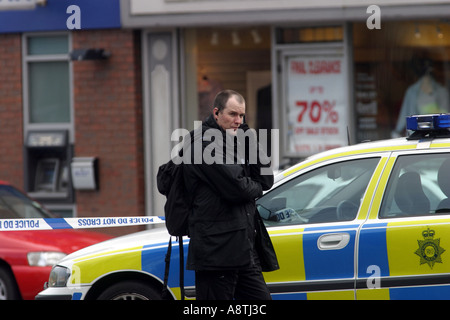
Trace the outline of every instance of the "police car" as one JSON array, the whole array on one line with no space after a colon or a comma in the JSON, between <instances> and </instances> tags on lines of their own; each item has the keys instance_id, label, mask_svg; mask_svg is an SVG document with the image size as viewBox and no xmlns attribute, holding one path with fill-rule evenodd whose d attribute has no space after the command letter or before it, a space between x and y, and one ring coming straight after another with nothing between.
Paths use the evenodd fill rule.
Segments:
<instances>
[{"instance_id":1,"label":"police car","mask_svg":"<svg viewBox=\"0 0 450 320\"><path fill-rule=\"evenodd\" d=\"M258 209L266 224L278 257L280 270L263 274L274 299L431 299L450 298L450 114L412 116L407 119L408 129L414 131L409 137L361 144L332 150L315 155L277 175L274 187L257 201ZM52 269L47 289L38 295L36 299L160 299L164 270L164 258L167 247L168 234L161 228L107 241L79 251L68 256ZM170 291L174 299L180 298L178 256L178 250L173 250L169 282ZM192 271L185 271L186 295L195 298L194 275Z\"/></svg>"}]
</instances>

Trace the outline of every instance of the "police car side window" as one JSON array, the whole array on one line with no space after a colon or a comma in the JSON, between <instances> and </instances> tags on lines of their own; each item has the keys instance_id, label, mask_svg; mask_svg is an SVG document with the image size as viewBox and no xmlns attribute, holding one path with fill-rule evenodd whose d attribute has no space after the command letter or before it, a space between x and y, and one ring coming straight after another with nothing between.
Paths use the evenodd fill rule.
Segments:
<instances>
[{"instance_id":1,"label":"police car side window","mask_svg":"<svg viewBox=\"0 0 450 320\"><path fill-rule=\"evenodd\" d=\"M429 154L409 155L399 156L396 162L388 182L382 204L380 210L379 218L389 218L433 215L446 214L450 214L450 154Z\"/></svg>"},{"instance_id":2,"label":"police car side window","mask_svg":"<svg viewBox=\"0 0 450 320\"><path fill-rule=\"evenodd\" d=\"M257 208L266 225L271 226L333 222L342 221L350 221L356 218L362 198L380 158L367 158L340 162L321 167L301 175L269 192L257 201Z\"/></svg>"}]
</instances>

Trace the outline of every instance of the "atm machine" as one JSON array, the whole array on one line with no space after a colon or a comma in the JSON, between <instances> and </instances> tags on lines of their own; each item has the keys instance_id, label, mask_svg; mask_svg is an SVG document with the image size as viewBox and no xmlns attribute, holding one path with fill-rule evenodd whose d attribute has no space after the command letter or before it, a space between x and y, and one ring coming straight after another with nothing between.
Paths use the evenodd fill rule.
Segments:
<instances>
[{"instance_id":1,"label":"atm machine","mask_svg":"<svg viewBox=\"0 0 450 320\"><path fill-rule=\"evenodd\" d=\"M24 149L24 167L25 187L28 194L32 197L45 203L54 203L69 204L74 202L74 194L71 180L70 169L73 153L73 146L69 144L68 134L68 130L57 130L53 131L29 131L26 138Z\"/></svg>"}]
</instances>

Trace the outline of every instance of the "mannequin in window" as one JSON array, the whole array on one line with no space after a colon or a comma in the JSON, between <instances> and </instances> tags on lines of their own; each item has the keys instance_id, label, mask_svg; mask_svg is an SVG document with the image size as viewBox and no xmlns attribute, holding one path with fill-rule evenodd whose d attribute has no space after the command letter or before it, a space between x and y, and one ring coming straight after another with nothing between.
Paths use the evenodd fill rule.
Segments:
<instances>
[{"instance_id":1,"label":"mannequin in window","mask_svg":"<svg viewBox=\"0 0 450 320\"><path fill-rule=\"evenodd\" d=\"M433 78L431 65L430 61L426 61L425 63L423 75L419 79L419 80L409 87L406 91L401 108L396 127L392 134L393 137L397 137L401 136L405 129L406 123L406 117L412 115L421 114L445 113L449 112L449 94L445 87L440 84Z\"/></svg>"}]
</instances>

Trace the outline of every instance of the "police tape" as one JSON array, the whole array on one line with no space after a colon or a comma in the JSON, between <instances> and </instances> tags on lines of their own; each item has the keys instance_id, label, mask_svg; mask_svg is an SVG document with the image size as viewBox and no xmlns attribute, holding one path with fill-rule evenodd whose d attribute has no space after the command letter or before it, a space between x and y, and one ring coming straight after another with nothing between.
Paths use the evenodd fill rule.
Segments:
<instances>
[{"instance_id":1,"label":"police tape","mask_svg":"<svg viewBox=\"0 0 450 320\"><path fill-rule=\"evenodd\" d=\"M160 224L165 222L165 218L157 216L132 216L128 217L93 217L71 218L38 218L16 219L0 219L0 231L19 231L42 230L69 229L101 228L108 227L117 227L143 225Z\"/></svg>"}]
</instances>

